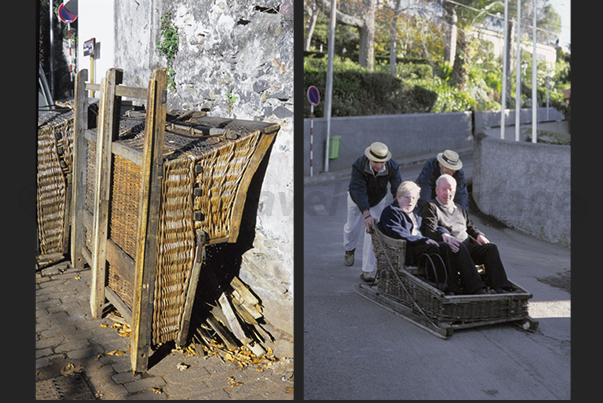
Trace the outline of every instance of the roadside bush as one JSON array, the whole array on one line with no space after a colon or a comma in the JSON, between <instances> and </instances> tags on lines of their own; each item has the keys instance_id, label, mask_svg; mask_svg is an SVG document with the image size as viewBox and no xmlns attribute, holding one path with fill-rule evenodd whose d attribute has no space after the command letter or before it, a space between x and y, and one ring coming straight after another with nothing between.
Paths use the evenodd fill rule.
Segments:
<instances>
[{"instance_id":1,"label":"roadside bush","mask_svg":"<svg viewBox=\"0 0 603 403\"><path fill-rule=\"evenodd\" d=\"M347 59L336 56L334 62L332 116L355 116L431 112L437 99L437 94L429 89L415 85L414 80L402 80L384 72L385 67L381 66L377 73L368 73L366 69ZM326 82L327 58L315 57L305 57L304 62L304 86L306 90L311 85L317 86L321 95L321 101L318 106L314 108L314 117L324 117L324 111L326 96ZM429 80L432 75L432 71L430 66L423 64L410 65L409 71L414 71ZM310 117L310 103L305 99L304 106L304 117Z\"/></svg>"}]
</instances>

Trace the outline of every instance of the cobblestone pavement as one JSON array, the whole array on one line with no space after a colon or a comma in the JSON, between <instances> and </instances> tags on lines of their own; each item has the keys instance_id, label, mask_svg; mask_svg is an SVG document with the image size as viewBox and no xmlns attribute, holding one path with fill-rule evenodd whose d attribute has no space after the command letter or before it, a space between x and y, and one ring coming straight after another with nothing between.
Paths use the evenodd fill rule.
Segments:
<instances>
[{"instance_id":1,"label":"cobblestone pavement","mask_svg":"<svg viewBox=\"0 0 603 403\"><path fill-rule=\"evenodd\" d=\"M36 393L38 399L38 389L54 380L79 372L96 398L106 400L122 399L133 400L184 400L191 399L214 400L230 399L269 400L293 400L293 358L273 363L272 367L260 371L253 367L240 368L237 364L223 361L218 357L194 356L174 350L169 351L145 373L134 375L130 367L129 338L120 336L112 326L115 322L108 318L96 319L91 316L89 304L91 277L90 269L77 270L66 261L36 271ZM185 364L188 369L180 370L178 364ZM110 354L116 351L126 353L122 355ZM61 371L68 373L62 376Z\"/></svg>"}]
</instances>

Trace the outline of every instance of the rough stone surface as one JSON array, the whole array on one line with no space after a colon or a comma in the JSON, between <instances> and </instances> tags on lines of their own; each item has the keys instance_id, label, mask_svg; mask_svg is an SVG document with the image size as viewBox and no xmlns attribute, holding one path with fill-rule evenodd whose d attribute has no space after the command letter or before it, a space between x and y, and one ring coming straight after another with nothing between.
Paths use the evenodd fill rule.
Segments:
<instances>
[{"instance_id":1,"label":"rough stone surface","mask_svg":"<svg viewBox=\"0 0 603 403\"><path fill-rule=\"evenodd\" d=\"M173 63L176 91L168 90L168 109L209 109L207 115L278 123L281 127L270 153L261 188L257 214L254 247L243 256L244 263L240 269L240 275L261 298L269 321L287 334L292 335L293 289L293 23L293 0L234 1L230 0L171 0L165 1L154 0L147 2L115 2L115 35L116 39L115 66L124 69L124 85L146 86L154 68L166 66L167 60L159 55L155 49L160 33L160 19L169 11L178 30L179 47ZM263 261L272 263L264 266Z\"/></svg>"}]
</instances>

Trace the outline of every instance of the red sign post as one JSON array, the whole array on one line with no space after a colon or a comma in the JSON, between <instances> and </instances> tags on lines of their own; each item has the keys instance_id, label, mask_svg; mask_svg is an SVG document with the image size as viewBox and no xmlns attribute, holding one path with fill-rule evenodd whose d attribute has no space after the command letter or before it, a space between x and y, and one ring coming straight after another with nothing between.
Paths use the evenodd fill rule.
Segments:
<instances>
[{"instance_id":1,"label":"red sign post","mask_svg":"<svg viewBox=\"0 0 603 403\"><path fill-rule=\"evenodd\" d=\"M314 86L310 86L307 91L307 98L311 105L311 115L310 138L310 176L313 177L313 120L314 116L313 112L314 110L314 106L318 105L320 101L320 94L318 89Z\"/></svg>"}]
</instances>

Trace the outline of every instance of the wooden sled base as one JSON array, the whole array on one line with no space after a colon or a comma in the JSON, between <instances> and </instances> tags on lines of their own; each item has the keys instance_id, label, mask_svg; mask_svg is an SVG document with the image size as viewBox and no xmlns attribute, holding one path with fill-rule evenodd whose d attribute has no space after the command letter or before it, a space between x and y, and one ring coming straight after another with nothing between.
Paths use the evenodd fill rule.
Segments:
<instances>
[{"instance_id":1,"label":"wooden sled base","mask_svg":"<svg viewBox=\"0 0 603 403\"><path fill-rule=\"evenodd\" d=\"M455 329L483 326L492 324L509 322L524 330L532 332L538 330L538 321L528 316L514 318L480 322L465 324L452 324L444 322L437 324L415 310L388 297L379 291L377 287L363 283L359 283L354 287L354 291L363 297L388 310L428 332L442 339L448 339L453 333Z\"/></svg>"}]
</instances>

